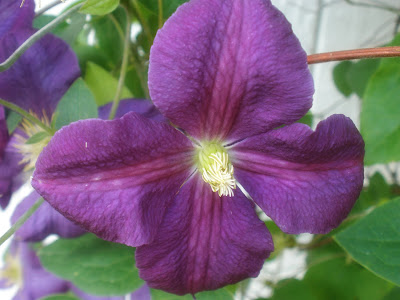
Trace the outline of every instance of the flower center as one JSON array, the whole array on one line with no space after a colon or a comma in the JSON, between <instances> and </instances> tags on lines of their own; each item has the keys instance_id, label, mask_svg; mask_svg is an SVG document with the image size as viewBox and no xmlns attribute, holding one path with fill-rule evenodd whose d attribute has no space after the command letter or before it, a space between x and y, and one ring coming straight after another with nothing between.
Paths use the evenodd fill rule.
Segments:
<instances>
[{"instance_id":1,"label":"flower center","mask_svg":"<svg viewBox=\"0 0 400 300\"><path fill-rule=\"evenodd\" d=\"M0 270L0 280L5 282L6 287L9 287L13 285L17 285L22 288L22 274L21 265L18 259L10 254L8 254L10 253L6 254L5 262L5 266Z\"/></svg>"},{"instance_id":2,"label":"flower center","mask_svg":"<svg viewBox=\"0 0 400 300\"><path fill-rule=\"evenodd\" d=\"M198 168L205 182L209 183L213 192L218 192L218 196L228 196L232 197L234 194L233 190L236 189L236 181L233 175L234 171L233 165L230 163L228 154L225 148L221 145L215 142L209 142L205 143L202 143L201 147L198 152Z\"/></svg>"},{"instance_id":3,"label":"flower center","mask_svg":"<svg viewBox=\"0 0 400 300\"><path fill-rule=\"evenodd\" d=\"M24 119L21 124L20 128L23 132L23 134L16 134L16 143L14 146L22 156L21 164L27 164L24 168L25 171L30 170L34 168L39 155L42 151L44 147L48 144L52 136L45 132L43 130L39 125L33 124L28 120ZM49 119L45 116L42 121L47 125L51 124L50 123Z\"/></svg>"}]
</instances>

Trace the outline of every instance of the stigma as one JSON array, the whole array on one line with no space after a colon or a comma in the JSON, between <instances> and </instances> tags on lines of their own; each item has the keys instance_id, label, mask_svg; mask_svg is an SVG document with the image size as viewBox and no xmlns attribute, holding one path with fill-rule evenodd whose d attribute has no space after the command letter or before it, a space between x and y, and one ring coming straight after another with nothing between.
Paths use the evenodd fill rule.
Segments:
<instances>
[{"instance_id":1,"label":"stigma","mask_svg":"<svg viewBox=\"0 0 400 300\"><path fill-rule=\"evenodd\" d=\"M215 142L208 142L202 144L198 152L198 168L204 181L210 185L213 192L218 192L218 196L227 196L232 197L234 194L233 190L236 189L236 181L233 175L234 173L234 169L229 159L229 156L225 148L221 145Z\"/></svg>"},{"instance_id":2,"label":"stigma","mask_svg":"<svg viewBox=\"0 0 400 300\"><path fill-rule=\"evenodd\" d=\"M14 146L17 150L22 156L20 163L25 165L24 170L26 171L30 170L34 168L37 160L44 147L48 144L52 136L43 131L41 127L36 124L34 124L29 121L24 119L21 124L20 128L23 134L16 134L16 142ZM45 116L42 121L47 125L50 125L50 120Z\"/></svg>"}]
</instances>

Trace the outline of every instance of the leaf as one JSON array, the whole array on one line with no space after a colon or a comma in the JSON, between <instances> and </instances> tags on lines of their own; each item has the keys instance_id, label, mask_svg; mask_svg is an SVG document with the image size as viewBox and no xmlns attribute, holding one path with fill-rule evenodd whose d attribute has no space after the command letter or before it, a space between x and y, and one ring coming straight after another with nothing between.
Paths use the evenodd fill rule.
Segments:
<instances>
[{"instance_id":1,"label":"leaf","mask_svg":"<svg viewBox=\"0 0 400 300\"><path fill-rule=\"evenodd\" d=\"M7 126L9 134L11 135L18 126L19 124L22 120L22 116L17 113L13 111L9 111L11 112L8 114L6 122L7 122Z\"/></svg>"},{"instance_id":2,"label":"leaf","mask_svg":"<svg viewBox=\"0 0 400 300\"><path fill-rule=\"evenodd\" d=\"M80 299L73 295L69 294L55 294L39 299L42 300L80 300Z\"/></svg>"},{"instance_id":3,"label":"leaf","mask_svg":"<svg viewBox=\"0 0 400 300\"><path fill-rule=\"evenodd\" d=\"M400 286L400 217L400 197L377 208L365 217L336 235L335 238L340 245L358 262L379 276Z\"/></svg>"},{"instance_id":4,"label":"leaf","mask_svg":"<svg viewBox=\"0 0 400 300\"><path fill-rule=\"evenodd\" d=\"M307 125L311 127L312 125L313 120L313 116L311 112L309 112L311 111L307 112L307 114L302 117L299 121L296 122L301 123L302 123Z\"/></svg>"},{"instance_id":5,"label":"leaf","mask_svg":"<svg viewBox=\"0 0 400 300\"><path fill-rule=\"evenodd\" d=\"M79 288L85 292L96 295L121 295L129 293L138 288L144 283L138 276L138 270L134 264L134 248L119 244L108 242L100 239L91 234L87 234L76 239L60 239L53 243L41 249L38 253L42 264L45 268L60 277L71 281Z\"/></svg>"},{"instance_id":6,"label":"leaf","mask_svg":"<svg viewBox=\"0 0 400 300\"><path fill-rule=\"evenodd\" d=\"M96 64L89 62L87 65L86 70L85 81L90 89L94 95L97 105L100 106L108 103L112 101L116 92L118 84L118 80L116 79L109 73ZM133 96L131 92L124 86L122 90L121 99L126 98L132 98Z\"/></svg>"},{"instance_id":7,"label":"leaf","mask_svg":"<svg viewBox=\"0 0 400 300\"><path fill-rule=\"evenodd\" d=\"M214 291L207 291L195 294L197 300L210 300L208 299L217 300L233 300L234 296L232 292L228 290L229 289L225 287ZM174 294L167 293L160 290L152 289L151 290L151 294L152 300L193 300L193 297L190 295L179 296Z\"/></svg>"},{"instance_id":8,"label":"leaf","mask_svg":"<svg viewBox=\"0 0 400 300\"><path fill-rule=\"evenodd\" d=\"M81 13L83 13L95 15L104 15L110 13L115 10L118 6L119 4L119 0L87 0L84 4L80 10Z\"/></svg>"},{"instance_id":9,"label":"leaf","mask_svg":"<svg viewBox=\"0 0 400 300\"><path fill-rule=\"evenodd\" d=\"M312 258L307 260L309 268L305 275L303 280L291 279L282 281L278 283L278 287L274 290L274 295L269 299L280 300L292 299L307 300L328 300L381 299L394 285L378 277L354 262L348 262L344 256L345 254L341 248L334 244L329 245L310 251Z\"/></svg>"},{"instance_id":10,"label":"leaf","mask_svg":"<svg viewBox=\"0 0 400 300\"><path fill-rule=\"evenodd\" d=\"M347 72L348 74L350 68L352 67L353 63L349 61L343 61L335 66L333 70L333 76L334 82L338 90L346 97L350 96L351 95L353 91L347 80Z\"/></svg>"},{"instance_id":11,"label":"leaf","mask_svg":"<svg viewBox=\"0 0 400 300\"><path fill-rule=\"evenodd\" d=\"M60 129L61 127L82 119L94 118L98 118L97 106L94 98L90 90L85 83L82 78L78 78L72 85L62 98L58 104L56 110L55 115L56 113L55 126L56 130Z\"/></svg>"},{"instance_id":12,"label":"leaf","mask_svg":"<svg viewBox=\"0 0 400 300\"><path fill-rule=\"evenodd\" d=\"M39 132L30 137L25 143L26 144L34 144L39 142L43 140L44 138L49 137L49 134L46 132Z\"/></svg>"},{"instance_id":13,"label":"leaf","mask_svg":"<svg viewBox=\"0 0 400 300\"><path fill-rule=\"evenodd\" d=\"M384 300L396 300L400 299L400 287L396 287L392 289L383 299Z\"/></svg>"},{"instance_id":14,"label":"leaf","mask_svg":"<svg viewBox=\"0 0 400 300\"><path fill-rule=\"evenodd\" d=\"M363 98L366 87L368 82L371 77L379 67L380 59L364 59L352 64L347 72L346 77L347 82L353 92L354 92L361 98Z\"/></svg>"},{"instance_id":15,"label":"leaf","mask_svg":"<svg viewBox=\"0 0 400 300\"><path fill-rule=\"evenodd\" d=\"M400 104L400 58L383 58L378 69L369 81L365 92L361 115L361 131L366 145L365 164L369 165L377 163L386 163L400 160ZM395 40L392 44L400 44L400 35Z\"/></svg>"}]
</instances>

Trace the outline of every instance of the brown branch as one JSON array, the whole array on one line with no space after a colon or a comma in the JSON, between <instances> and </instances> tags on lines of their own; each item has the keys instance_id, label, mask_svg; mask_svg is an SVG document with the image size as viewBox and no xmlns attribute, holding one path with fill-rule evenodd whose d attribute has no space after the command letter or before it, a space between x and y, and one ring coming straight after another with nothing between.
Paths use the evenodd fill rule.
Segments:
<instances>
[{"instance_id":1,"label":"brown branch","mask_svg":"<svg viewBox=\"0 0 400 300\"><path fill-rule=\"evenodd\" d=\"M338 61L358 59L372 58L393 57L400 57L400 46L393 46L391 47L369 48L331 52L316 54L308 55L307 60L308 64L313 64L334 61Z\"/></svg>"}]
</instances>

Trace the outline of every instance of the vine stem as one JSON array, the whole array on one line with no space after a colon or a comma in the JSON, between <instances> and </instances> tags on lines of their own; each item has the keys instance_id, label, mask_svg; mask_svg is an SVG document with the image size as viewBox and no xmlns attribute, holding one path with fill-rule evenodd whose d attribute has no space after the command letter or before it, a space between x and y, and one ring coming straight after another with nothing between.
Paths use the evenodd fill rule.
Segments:
<instances>
[{"instance_id":1,"label":"vine stem","mask_svg":"<svg viewBox=\"0 0 400 300\"><path fill-rule=\"evenodd\" d=\"M8 231L0 237L0 245L1 245L15 233L29 218L42 204L44 200L41 196L35 203L35 204L30 207L28 211L26 211Z\"/></svg>"},{"instance_id":2,"label":"vine stem","mask_svg":"<svg viewBox=\"0 0 400 300\"><path fill-rule=\"evenodd\" d=\"M21 115L23 117L29 121L37 125L47 132L51 135L54 135L54 131L40 120L36 117L32 115L28 112L18 106L14 104L1 99L0 100L0 105L2 105Z\"/></svg>"},{"instance_id":3,"label":"vine stem","mask_svg":"<svg viewBox=\"0 0 400 300\"><path fill-rule=\"evenodd\" d=\"M37 17L43 14L44 13L48 10L64 2L60 1L61 0L54 0L53 2L44 7L40 9L36 12L35 17Z\"/></svg>"},{"instance_id":4,"label":"vine stem","mask_svg":"<svg viewBox=\"0 0 400 300\"><path fill-rule=\"evenodd\" d=\"M0 64L0 73L8 69L16 62L19 57L23 55L26 50L27 50L36 42L65 20L71 15L77 11L81 8L83 4L80 4L73 7L69 10L65 12L49 23L27 39L24 43L13 52L10 57L6 59L3 63Z\"/></svg>"},{"instance_id":5,"label":"vine stem","mask_svg":"<svg viewBox=\"0 0 400 300\"><path fill-rule=\"evenodd\" d=\"M110 120L114 119L117 110L120 102L120 98L124 85L127 69L128 60L129 56L130 34L131 30L131 22L130 15L127 9L125 8L127 19L126 29L124 43L123 56L120 74L117 88L113 101L112 107L110 112L109 117Z\"/></svg>"},{"instance_id":6,"label":"vine stem","mask_svg":"<svg viewBox=\"0 0 400 300\"><path fill-rule=\"evenodd\" d=\"M368 48L362 49L348 50L316 54L308 55L307 60L308 64L325 63L323 62L338 61L358 59L374 58L391 57L400 57L400 46L393 46L391 47Z\"/></svg>"}]
</instances>

